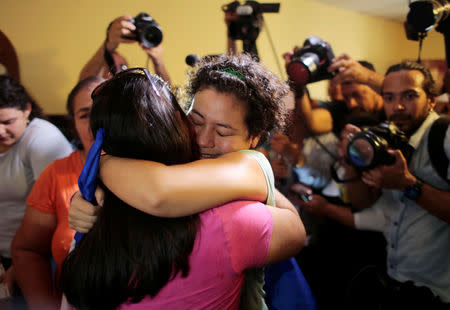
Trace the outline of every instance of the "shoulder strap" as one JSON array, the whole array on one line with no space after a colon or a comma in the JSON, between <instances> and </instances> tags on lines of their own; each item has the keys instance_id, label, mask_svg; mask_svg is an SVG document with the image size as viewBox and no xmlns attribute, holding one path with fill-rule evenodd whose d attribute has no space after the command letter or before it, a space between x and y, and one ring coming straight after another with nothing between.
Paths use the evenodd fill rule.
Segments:
<instances>
[{"instance_id":1,"label":"shoulder strap","mask_svg":"<svg viewBox=\"0 0 450 310\"><path fill-rule=\"evenodd\" d=\"M275 199L275 180L272 168L268 160L265 155L258 151L252 150L239 150L238 152L244 153L255 159L260 166L263 171L266 181L268 189L268 195L265 204L275 207L276 206Z\"/></svg>"},{"instance_id":2,"label":"shoulder strap","mask_svg":"<svg viewBox=\"0 0 450 310\"><path fill-rule=\"evenodd\" d=\"M446 155L444 149L444 141L447 129L450 124L450 117L441 117L435 121L431 127L429 134L428 143L428 150L430 157L431 162L435 170L443 180L450 184L447 174L447 170L449 165L449 160Z\"/></svg>"}]
</instances>

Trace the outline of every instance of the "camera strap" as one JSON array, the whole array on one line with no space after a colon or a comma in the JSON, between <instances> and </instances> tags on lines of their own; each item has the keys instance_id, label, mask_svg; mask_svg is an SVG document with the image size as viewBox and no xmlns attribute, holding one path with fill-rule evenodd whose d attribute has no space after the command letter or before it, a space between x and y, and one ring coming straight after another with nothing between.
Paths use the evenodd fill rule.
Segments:
<instances>
[{"instance_id":1,"label":"camera strap","mask_svg":"<svg viewBox=\"0 0 450 310\"><path fill-rule=\"evenodd\" d=\"M113 76L117 73L117 69L113 58L111 53L107 50L106 44L109 38L109 30L113 22L111 22L108 26L106 32L106 38L104 44L104 59L106 62L110 71L110 72Z\"/></svg>"},{"instance_id":2,"label":"camera strap","mask_svg":"<svg viewBox=\"0 0 450 310\"><path fill-rule=\"evenodd\" d=\"M450 117L443 116L436 120L432 125L429 133L428 142L428 151L432 165L435 170L442 179L450 185L450 180L448 177L448 173L449 159L448 159L444 149L444 141L447 130L450 124Z\"/></svg>"}]
</instances>

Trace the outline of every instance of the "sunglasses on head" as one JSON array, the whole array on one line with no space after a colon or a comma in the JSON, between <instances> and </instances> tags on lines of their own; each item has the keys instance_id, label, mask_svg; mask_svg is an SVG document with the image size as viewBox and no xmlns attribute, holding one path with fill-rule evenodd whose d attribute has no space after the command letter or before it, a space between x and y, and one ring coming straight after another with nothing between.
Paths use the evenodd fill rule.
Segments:
<instances>
[{"instance_id":1,"label":"sunglasses on head","mask_svg":"<svg viewBox=\"0 0 450 310\"><path fill-rule=\"evenodd\" d=\"M146 68L142 68L138 67L136 68L130 68L125 70L118 73L112 78L104 82L99 85L93 90L91 94L91 98L94 99L94 97L98 95L99 91L106 85L110 82L111 79L114 79L128 75L133 74L138 74L146 76L146 77L152 86L152 87L154 91L158 97L161 97L160 93L157 88L154 79Z\"/></svg>"}]
</instances>

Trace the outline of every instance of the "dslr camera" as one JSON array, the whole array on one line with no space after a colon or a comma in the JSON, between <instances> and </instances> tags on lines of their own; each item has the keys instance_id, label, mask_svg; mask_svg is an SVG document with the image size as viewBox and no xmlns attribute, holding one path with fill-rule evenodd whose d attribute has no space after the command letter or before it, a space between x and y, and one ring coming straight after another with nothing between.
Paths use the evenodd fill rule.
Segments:
<instances>
[{"instance_id":1,"label":"dslr camera","mask_svg":"<svg viewBox=\"0 0 450 310\"><path fill-rule=\"evenodd\" d=\"M144 47L149 48L158 46L162 42L163 36L162 31L160 27L157 23L149 14L145 13L140 13L130 21L135 25L136 29L134 33L135 33L135 38L131 38L141 43Z\"/></svg>"},{"instance_id":2,"label":"dslr camera","mask_svg":"<svg viewBox=\"0 0 450 310\"><path fill-rule=\"evenodd\" d=\"M239 1L235 1L222 6L222 10L225 12L231 12L236 13L237 17L231 21L228 27L228 37L234 40L242 40L255 41L259 34L263 24L262 13L279 13L280 3L259 3L255 1L247 1L242 6Z\"/></svg>"},{"instance_id":3,"label":"dslr camera","mask_svg":"<svg viewBox=\"0 0 450 310\"><path fill-rule=\"evenodd\" d=\"M334 76L329 72L327 70L333 59L335 57L330 44L315 36L310 36L305 41L302 47L296 51L294 53L286 69L290 80L297 86L303 86L310 83L332 78Z\"/></svg>"},{"instance_id":4,"label":"dslr camera","mask_svg":"<svg viewBox=\"0 0 450 310\"><path fill-rule=\"evenodd\" d=\"M391 165L395 163L395 158L387 152L387 148L399 149L408 160L411 154L411 148L408 143L408 139L404 133L392 122L384 122L375 127L365 128L354 136L349 143L347 149L347 162L361 171L369 170L379 165Z\"/></svg>"}]
</instances>

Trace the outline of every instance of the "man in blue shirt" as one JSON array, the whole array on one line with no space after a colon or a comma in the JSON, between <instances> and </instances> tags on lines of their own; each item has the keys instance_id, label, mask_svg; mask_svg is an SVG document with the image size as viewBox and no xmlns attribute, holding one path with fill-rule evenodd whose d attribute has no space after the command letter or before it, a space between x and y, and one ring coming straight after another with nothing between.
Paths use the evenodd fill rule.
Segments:
<instances>
[{"instance_id":1,"label":"man in blue shirt","mask_svg":"<svg viewBox=\"0 0 450 310\"><path fill-rule=\"evenodd\" d=\"M389 68L385 77L382 88L385 112L388 120L394 122L409 138L409 145L414 149L411 158L407 161L400 150L387 150L396 159L393 165L380 165L368 171L363 172L360 181L349 183L348 190L352 205L364 210L353 215L353 224L356 228L378 230L384 233L387 243L387 274L381 275L377 272L381 290L372 295L359 284L358 296L365 295L365 300L386 307L381 309L416 307L427 309L446 309L450 304L450 184L450 167L446 167L446 178L441 177L431 162L428 150L429 133L432 125L440 116L433 111L437 95L434 82L428 69L418 63L403 62ZM359 129L353 126L347 126L343 135L344 141L342 149L346 149L345 144ZM450 156L450 128L446 129L443 142L443 149L448 159Z\"/></svg>"}]
</instances>

